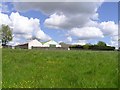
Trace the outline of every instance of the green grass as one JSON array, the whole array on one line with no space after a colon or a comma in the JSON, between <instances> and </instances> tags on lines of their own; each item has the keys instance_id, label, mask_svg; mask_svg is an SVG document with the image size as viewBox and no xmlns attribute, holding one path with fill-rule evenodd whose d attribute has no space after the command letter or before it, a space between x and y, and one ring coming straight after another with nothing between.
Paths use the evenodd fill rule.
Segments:
<instances>
[{"instance_id":1,"label":"green grass","mask_svg":"<svg viewBox=\"0 0 120 90\"><path fill-rule=\"evenodd\" d=\"M118 58L118 53L113 51L108 51L110 52L104 51L61 51L63 50L57 51L51 51L47 50L43 51L39 50L19 50L3 49L2 61L3 71L3 80L2 84L3 88L52 88L117 88L118 86Z\"/></svg>"}]
</instances>

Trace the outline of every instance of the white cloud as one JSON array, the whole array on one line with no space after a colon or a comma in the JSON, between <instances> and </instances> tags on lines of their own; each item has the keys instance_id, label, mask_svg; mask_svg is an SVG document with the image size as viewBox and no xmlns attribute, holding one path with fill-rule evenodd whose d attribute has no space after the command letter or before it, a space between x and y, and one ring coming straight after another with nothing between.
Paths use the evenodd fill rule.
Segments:
<instances>
[{"instance_id":1,"label":"white cloud","mask_svg":"<svg viewBox=\"0 0 120 90\"><path fill-rule=\"evenodd\" d=\"M72 37L70 36L68 37L67 38L67 42L72 42Z\"/></svg>"},{"instance_id":2,"label":"white cloud","mask_svg":"<svg viewBox=\"0 0 120 90\"><path fill-rule=\"evenodd\" d=\"M90 39L103 38L104 37L103 34L99 28L93 27L85 27L83 28L73 28L70 32L69 30L69 34L73 36L77 36L80 40L85 40Z\"/></svg>"},{"instance_id":3,"label":"white cloud","mask_svg":"<svg viewBox=\"0 0 120 90\"><path fill-rule=\"evenodd\" d=\"M32 38L36 38L42 40L47 40L52 39L42 31L40 27L40 23L39 19L35 18L37 19L30 18L30 19L26 17L22 16L18 13L11 13L11 14L8 18L8 15L0 13L0 25L5 24L10 26L11 28L12 26L12 32L14 36L13 41L14 43L26 41L24 40L30 40Z\"/></svg>"},{"instance_id":4,"label":"white cloud","mask_svg":"<svg viewBox=\"0 0 120 90\"><path fill-rule=\"evenodd\" d=\"M27 34L25 33L33 35L32 34L33 28L34 30L33 24L37 22L37 20L35 19L31 19L33 18L29 19L27 17L21 16L20 17L19 13L12 13L10 16L10 18L12 22L14 28L13 29L13 33L16 34ZM39 23L39 22L38 21L38 23Z\"/></svg>"},{"instance_id":5,"label":"white cloud","mask_svg":"<svg viewBox=\"0 0 120 90\"><path fill-rule=\"evenodd\" d=\"M50 40L52 38L50 37L43 32L43 31L38 29L36 32L35 37L39 39L43 40L47 41L45 40Z\"/></svg>"},{"instance_id":6,"label":"white cloud","mask_svg":"<svg viewBox=\"0 0 120 90\"><path fill-rule=\"evenodd\" d=\"M111 46L115 46L117 50L118 46L118 35L114 35L116 36L111 36L111 40L109 45Z\"/></svg>"},{"instance_id":7,"label":"white cloud","mask_svg":"<svg viewBox=\"0 0 120 90\"><path fill-rule=\"evenodd\" d=\"M112 36L111 39L113 41L118 41L118 35L114 36Z\"/></svg>"},{"instance_id":8,"label":"white cloud","mask_svg":"<svg viewBox=\"0 0 120 90\"><path fill-rule=\"evenodd\" d=\"M98 28L99 27L99 23L96 21L89 20L85 25L85 26L90 27L97 27Z\"/></svg>"},{"instance_id":9,"label":"white cloud","mask_svg":"<svg viewBox=\"0 0 120 90\"><path fill-rule=\"evenodd\" d=\"M118 25L114 23L116 22L112 21L109 21L107 22L103 22L99 24L99 28L100 28L104 35L105 36L110 36L110 40L109 45L114 46L117 48L118 48Z\"/></svg>"},{"instance_id":10,"label":"white cloud","mask_svg":"<svg viewBox=\"0 0 120 90\"><path fill-rule=\"evenodd\" d=\"M102 31L104 35L118 35L118 25L116 24L114 23L116 22L110 21L106 22L103 22L99 24L100 28Z\"/></svg>"},{"instance_id":11,"label":"white cloud","mask_svg":"<svg viewBox=\"0 0 120 90\"><path fill-rule=\"evenodd\" d=\"M90 18L94 20L99 20L99 14L97 13L95 14Z\"/></svg>"},{"instance_id":12,"label":"white cloud","mask_svg":"<svg viewBox=\"0 0 120 90\"><path fill-rule=\"evenodd\" d=\"M19 15L19 13L12 13L10 16L11 21L12 21L14 29L13 27L13 32L14 34L18 34L22 35L20 34L24 35L24 37L28 39L33 37L37 37L36 38L44 40L45 39L50 39L50 37L45 34L40 28L40 24L39 19L35 18L37 19L30 18L30 19L26 17Z\"/></svg>"},{"instance_id":13,"label":"white cloud","mask_svg":"<svg viewBox=\"0 0 120 90\"><path fill-rule=\"evenodd\" d=\"M117 50L118 48L118 41L110 41L110 46L114 46Z\"/></svg>"},{"instance_id":14,"label":"white cloud","mask_svg":"<svg viewBox=\"0 0 120 90\"><path fill-rule=\"evenodd\" d=\"M11 21L8 16L8 15L0 13L0 26L3 24L7 25L11 25L12 22Z\"/></svg>"},{"instance_id":15,"label":"white cloud","mask_svg":"<svg viewBox=\"0 0 120 90\"><path fill-rule=\"evenodd\" d=\"M54 14L50 16L51 17L45 20L45 25L47 25L47 27L59 29L59 26L62 26L66 21L67 19L68 18L61 13L61 14L54 13Z\"/></svg>"}]
</instances>

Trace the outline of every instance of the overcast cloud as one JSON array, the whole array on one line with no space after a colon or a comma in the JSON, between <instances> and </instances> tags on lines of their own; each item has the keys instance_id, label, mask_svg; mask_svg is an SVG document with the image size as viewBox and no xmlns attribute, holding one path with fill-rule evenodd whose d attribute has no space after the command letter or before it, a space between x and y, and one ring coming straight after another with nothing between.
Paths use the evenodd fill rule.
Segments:
<instances>
[{"instance_id":1,"label":"overcast cloud","mask_svg":"<svg viewBox=\"0 0 120 90\"><path fill-rule=\"evenodd\" d=\"M43 12L45 14L49 16L49 18L45 20L45 26L50 28L61 29L67 30L75 27L80 27L78 28L82 27L92 19L93 20L94 18L94 20L98 19L98 13L96 13L97 9L100 7L101 3L99 2L85 2L87 3L82 2L78 3L79 2L55 2L51 3L53 2L45 3L46 2L41 3L41 2L30 3L26 2L28 3L14 3L15 6L18 11L26 11L32 9ZM59 22L61 23L58 23Z\"/></svg>"}]
</instances>

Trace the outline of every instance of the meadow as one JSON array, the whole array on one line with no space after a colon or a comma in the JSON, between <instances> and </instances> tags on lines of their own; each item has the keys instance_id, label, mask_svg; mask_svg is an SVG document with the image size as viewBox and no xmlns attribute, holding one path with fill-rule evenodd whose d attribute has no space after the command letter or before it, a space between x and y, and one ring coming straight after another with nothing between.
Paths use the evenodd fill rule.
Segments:
<instances>
[{"instance_id":1,"label":"meadow","mask_svg":"<svg viewBox=\"0 0 120 90\"><path fill-rule=\"evenodd\" d=\"M18 49L14 50L10 49L3 49L2 52L2 87L5 88L117 88L118 86L118 52L116 51L72 51L54 50L56 51L48 50L22 50Z\"/></svg>"}]
</instances>

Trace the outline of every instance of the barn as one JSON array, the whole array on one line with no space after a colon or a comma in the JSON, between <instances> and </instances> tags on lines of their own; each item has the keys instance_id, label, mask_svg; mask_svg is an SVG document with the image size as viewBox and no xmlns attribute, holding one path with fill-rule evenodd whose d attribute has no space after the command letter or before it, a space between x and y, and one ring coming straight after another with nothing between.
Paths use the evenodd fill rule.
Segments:
<instances>
[{"instance_id":1,"label":"barn","mask_svg":"<svg viewBox=\"0 0 120 90\"><path fill-rule=\"evenodd\" d=\"M32 47L42 47L43 46L41 42L40 42L36 39L35 39L31 41L23 44L20 44L14 47L17 48L28 49L32 49Z\"/></svg>"},{"instance_id":2,"label":"barn","mask_svg":"<svg viewBox=\"0 0 120 90\"><path fill-rule=\"evenodd\" d=\"M48 41L44 43L43 42L43 47L61 47L61 45L55 41L54 40L50 40Z\"/></svg>"}]
</instances>

